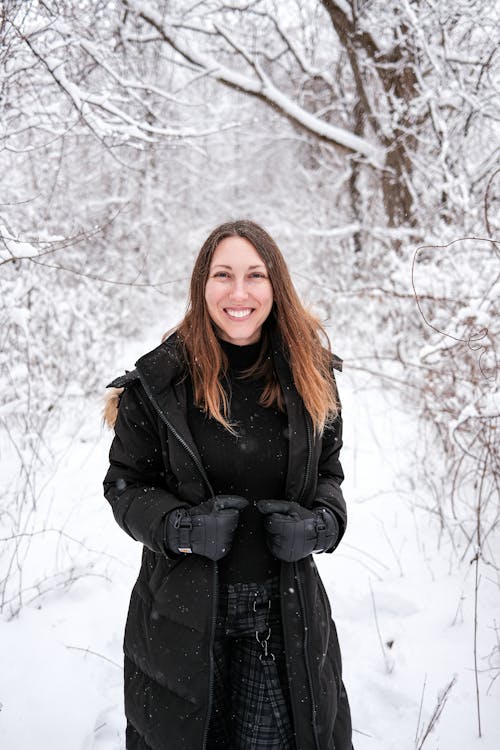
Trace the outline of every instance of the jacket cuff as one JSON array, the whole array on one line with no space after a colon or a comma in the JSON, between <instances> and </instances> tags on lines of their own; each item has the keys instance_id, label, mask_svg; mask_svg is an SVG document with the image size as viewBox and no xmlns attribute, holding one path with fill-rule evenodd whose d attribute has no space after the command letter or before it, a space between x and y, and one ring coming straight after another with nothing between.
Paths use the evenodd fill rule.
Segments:
<instances>
[{"instance_id":1,"label":"jacket cuff","mask_svg":"<svg viewBox=\"0 0 500 750\"><path fill-rule=\"evenodd\" d=\"M318 530L318 538L315 552L332 552L335 548L339 539L339 534L340 526L339 521L334 511L318 503L314 505L314 510L320 518L320 522Z\"/></svg>"}]
</instances>

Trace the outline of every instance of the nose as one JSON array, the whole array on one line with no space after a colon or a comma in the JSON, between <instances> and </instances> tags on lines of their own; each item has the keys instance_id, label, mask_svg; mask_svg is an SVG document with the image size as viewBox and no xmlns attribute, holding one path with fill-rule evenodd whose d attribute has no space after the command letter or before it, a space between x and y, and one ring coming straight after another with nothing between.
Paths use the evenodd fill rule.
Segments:
<instances>
[{"instance_id":1,"label":"nose","mask_svg":"<svg viewBox=\"0 0 500 750\"><path fill-rule=\"evenodd\" d=\"M235 278L232 283L230 293L230 298L235 301L239 301L244 300L248 297L248 292L245 280L244 278L239 279Z\"/></svg>"}]
</instances>

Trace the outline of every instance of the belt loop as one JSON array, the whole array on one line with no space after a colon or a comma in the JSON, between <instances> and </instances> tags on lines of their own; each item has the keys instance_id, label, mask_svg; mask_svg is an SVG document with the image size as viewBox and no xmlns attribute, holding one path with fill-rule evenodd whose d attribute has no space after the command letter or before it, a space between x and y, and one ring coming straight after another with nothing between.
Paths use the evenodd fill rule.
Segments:
<instances>
[{"instance_id":1,"label":"belt loop","mask_svg":"<svg viewBox=\"0 0 500 750\"><path fill-rule=\"evenodd\" d=\"M256 593L255 598L253 604L253 611L256 612L257 610L257 595ZM270 610L271 606L271 600L269 597L268 602L268 610Z\"/></svg>"}]
</instances>

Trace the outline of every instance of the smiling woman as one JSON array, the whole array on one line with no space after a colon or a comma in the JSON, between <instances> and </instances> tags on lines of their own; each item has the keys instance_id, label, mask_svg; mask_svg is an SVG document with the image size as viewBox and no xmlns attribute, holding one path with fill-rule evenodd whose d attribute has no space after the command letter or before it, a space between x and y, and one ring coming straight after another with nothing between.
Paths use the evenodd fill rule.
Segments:
<instances>
[{"instance_id":1,"label":"smiling woman","mask_svg":"<svg viewBox=\"0 0 500 750\"><path fill-rule=\"evenodd\" d=\"M342 679L341 655L328 600L311 553L334 551L346 527L346 507L340 486L344 475L338 458L342 444L342 425L333 368L339 363L321 342L322 326L300 303L281 252L267 232L251 221L236 221L215 228L202 246L193 268L188 311L174 333L136 363L136 369L109 385L121 388L109 469L104 481L105 494L122 529L145 546L141 570L132 594L125 634L125 704L129 750L352 750L350 710Z\"/></svg>"},{"instance_id":2,"label":"smiling woman","mask_svg":"<svg viewBox=\"0 0 500 750\"><path fill-rule=\"evenodd\" d=\"M254 343L260 339L262 325L270 313L273 302L273 291L266 268L255 248L247 239L238 236L223 238L214 252L205 289L205 298L209 314L221 339L239 345L246 345Z\"/></svg>"}]
</instances>

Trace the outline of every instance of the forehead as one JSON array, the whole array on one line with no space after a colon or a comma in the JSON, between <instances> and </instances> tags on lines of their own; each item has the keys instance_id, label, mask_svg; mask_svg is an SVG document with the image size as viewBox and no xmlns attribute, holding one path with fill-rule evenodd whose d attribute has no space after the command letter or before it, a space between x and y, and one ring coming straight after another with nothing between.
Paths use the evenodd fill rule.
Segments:
<instances>
[{"instance_id":1,"label":"forehead","mask_svg":"<svg viewBox=\"0 0 500 750\"><path fill-rule=\"evenodd\" d=\"M222 265L233 267L240 266L265 266L264 262L251 242L245 238L237 236L224 238L217 246L212 257L211 266Z\"/></svg>"}]
</instances>

